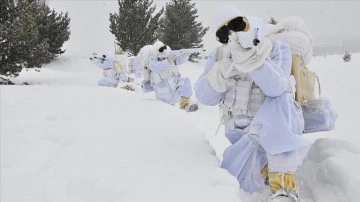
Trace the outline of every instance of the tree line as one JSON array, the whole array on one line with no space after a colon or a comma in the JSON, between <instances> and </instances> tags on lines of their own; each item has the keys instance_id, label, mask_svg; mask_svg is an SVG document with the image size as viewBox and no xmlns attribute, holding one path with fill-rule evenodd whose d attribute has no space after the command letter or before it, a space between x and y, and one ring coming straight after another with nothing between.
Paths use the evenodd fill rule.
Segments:
<instances>
[{"instance_id":1,"label":"tree line","mask_svg":"<svg viewBox=\"0 0 360 202\"><path fill-rule=\"evenodd\" d=\"M169 46L173 49L192 48L199 48L203 47L202 38L205 35L209 28L208 27L204 28L201 23L196 21L198 17L198 12L195 6L195 3L191 3L191 0L172 0L165 5L165 10L163 7L156 12L156 5L153 5L153 0L118 0L119 7L118 12L110 15L110 32L115 36L117 45L121 48L122 51L127 53L130 55L136 55L143 46L153 44L156 40L160 40L165 44ZM190 57L191 58L196 57L196 53Z\"/></svg>"},{"instance_id":2,"label":"tree line","mask_svg":"<svg viewBox=\"0 0 360 202\"><path fill-rule=\"evenodd\" d=\"M0 0L0 84L5 84L10 81L6 78L18 76L23 68L41 68L42 65L52 61L65 52L62 48L63 44L70 38L70 18L68 13L57 12L53 9L51 10L44 0ZM198 12L191 0L172 0L165 4L165 8L156 9L156 6L152 0L118 0L118 11L114 13L110 13L109 20L110 21L109 30L115 37L117 46L120 47L121 51L129 56L136 55L143 46L153 44L156 40L160 40L174 49L191 48L198 48L203 47L202 38L208 30L208 27L204 28L200 22L197 22ZM196 57L196 54L191 56L191 59Z\"/></svg>"}]
</instances>

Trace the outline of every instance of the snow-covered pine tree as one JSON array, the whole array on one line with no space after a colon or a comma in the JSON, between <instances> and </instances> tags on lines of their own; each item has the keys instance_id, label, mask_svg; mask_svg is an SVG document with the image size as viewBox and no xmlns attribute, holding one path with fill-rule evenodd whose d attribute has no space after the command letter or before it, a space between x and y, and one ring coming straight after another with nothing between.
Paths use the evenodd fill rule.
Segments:
<instances>
[{"instance_id":1,"label":"snow-covered pine tree","mask_svg":"<svg viewBox=\"0 0 360 202\"><path fill-rule=\"evenodd\" d=\"M59 13L55 12L55 10L52 10L50 15L48 16L49 22L50 32L48 32L49 40L49 52L54 54L59 55L63 54L66 51L61 49L63 45L66 41L70 39L70 33L71 35L70 28L70 22L71 18L69 16L68 12L64 13L63 12Z\"/></svg>"},{"instance_id":2,"label":"snow-covered pine tree","mask_svg":"<svg viewBox=\"0 0 360 202\"><path fill-rule=\"evenodd\" d=\"M53 60L59 55L63 54L66 51L61 49L65 41L69 40L70 36L70 19L68 15L68 12L64 13L58 13L54 10L50 10L50 8L43 2L40 7L41 12L41 16L38 18L37 22L39 30L39 38L38 36L39 41L45 41L48 45L48 52L45 63Z\"/></svg>"},{"instance_id":3,"label":"snow-covered pine tree","mask_svg":"<svg viewBox=\"0 0 360 202\"><path fill-rule=\"evenodd\" d=\"M45 58L49 57L48 48L49 47L47 41L43 40L39 37L39 30L43 25L38 23L40 18L45 15L42 9L42 3L40 3L36 0L18 0L15 8L18 16L19 22L20 34L17 39L18 42L15 46L13 43L13 48L17 50L12 50L12 54L14 58L19 58L23 68L40 68L43 63L50 62Z\"/></svg>"},{"instance_id":4,"label":"snow-covered pine tree","mask_svg":"<svg viewBox=\"0 0 360 202\"><path fill-rule=\"evenodd\" d=\"M13 84L9 79L3 78L1 76L2 75L10 74L9 70L14 69L17 67L11 68L11 66L7 65L9 59L8 57L10 50L10 41L8 40L9 36L8 36L10 25L9 20L12 16L13 10L13 1L7 0L0 0L0 81L0 85ZM21 69L20 67L18 71L22 70Z\"/></svg>"},{"instance_id":5,"label":"snow-covered pine tree","mask_svg":"<svg viewBox=\"0 0 360 202\"><path fill-rule=\"evenodd\" d=\"M34 27L36 35L33 40L28 42L28 49L30 54L25 54L24 56L26 61L25 66L27 68L40 68L44 63L48 63L55 58L49 51L49 47L48 40L41 35L41 31L48 26L46 22L47 22L47 5L41 0L36 0L30 6L29 12L34 13L30 15L32 15L33 19Z\"/></svg>"},{"instance_id":6,"label":"snow-covered pine tree","mask_svg":"<svg viewBox=\"0 0 360 202\"><path fill-rule=\"evenodd\" d=\"M350 62L351 60L351 55L347 50L345 54L343 57L344 62Z\"/></svg>"},{"instance_id":7,"label":"snow-covered pine tree","mask_svg":"<svg viewBox=\"0 0 360 202\"><path fill-rule=\"evenodd\" d=\"M1 5L4 6L4 15L1 11L3 17L1 19L1 23L0 50L1 58L0 75L11 76L17 76L26 63L26 55L30 52L28 46L30 42L35 40L36 36L36 31L34 22L32 12L29 12L31 8L31 3L23 0L19 0L15 6L14 0L2 0Z\"/></svg>"},{"instance_id":8,"label":"snow-covered pine tree","mask_svg":"<svg viewBox=\"0 0 360 202\"><path fill-rule=\"evenodd\" d=\"M205 35L209 28L208 27L204 28L201 23L196 21L198 17L198 11L195 7L195 3L191 3L191 0L172 0L166 4L164 17L160 21L160 40L164 43L170 46L173 50L177 49L190 48L198 48L203 47L202 41L202 37ZM190 60L194 58L199 54L194 54L190 56Z\"/></svg>"},{"instance_id":9,"label":"snow-covered pine tree","mask_svg":"<svg viewBox=\"0 0 360 202\"><path fill-rule=\"evenodd\" d=\"M0 65L2 66L4 62L7 58L7 54L9 51L9 45L7 39L6 41L6 36L8 32L8 28L9 24L8 22L11 15L11 13L12 9L10 4L10 0L0 0Z\"/></svg>"},{"instance_id":10,"label":"snow-covered pine tree","mask_svg":"<svg viewBox=\"0 0 360 202\"><path fill-rule=\"evenodd\" d=\"M115 35L117 41L117 45L124 51L131 55L136 55L142 47L146 45L153 44L157 38L157 31L159 24L159 19L163 12L163 7L159 12L155 13L156 5L152 6L153 2L152 0L118 0L119 8L118 13L110 14L110 32Z\"/></svg>"},{"instance_id":11,"label":"snow-covered pine tree","mask_svg":"<svg viewBox=\"0 0 360 202\"><path fill-rule=\"evenodd\" d=\"M10 17L10 6L11 8L10 0L0 0L0 21L1 23L6 20Z\"/></svg>"},{"instance_id":12,"label":"snow-covered pine tree","mask_svg":"<svg viewBox=\"0 0 360 202\"><path fill-rule=\"evenodd\" d=\"M42 64L49 62L55 58L56 54L60 53L55 51L60 49L63 43L58 43L57 40L67 40L68 37L61 38L63 32L69 32L69 24L67 14L63 17L59 17L63 14L55 15L56 22L61 21L65 18L66 23L54 23L51 19L52 16L49 11L43 0L16 0L16 4L14 0L1 0L0 29L0 75L16 77L23 68L32 68L41 67ZM54 52L51 52L51 47L58 47ZM57 32L54 35L51 31ZM51 46L55 41L56 45Z\"/></svg>"}]
</instances>

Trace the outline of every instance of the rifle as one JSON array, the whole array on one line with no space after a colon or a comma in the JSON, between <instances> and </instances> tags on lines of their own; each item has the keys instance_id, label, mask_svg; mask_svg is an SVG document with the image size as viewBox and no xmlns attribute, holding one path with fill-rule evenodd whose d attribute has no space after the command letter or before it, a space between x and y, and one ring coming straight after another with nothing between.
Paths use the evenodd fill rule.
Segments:
<instances>
[{"instance_id":1,"label":"rifle","mask_svg":"<svg viewBox=\"0 0 360 202\"><path fill-rule=\"evenodd\" d=\"M166 58L170 56L171 55L175 55L173 56L177 57L183 54L183 53L190 54L188 55L195 53L201 53L205 51L205 49L201 48L189 48L191 49L187 49L173 50L168 53L162 54L161 54L157 57L162 58Z\"/></svg>"},{"instance_id":2,"label":"rifle","mask_svg":"<svg viewBox=\"0 0 360 202\"><path fill-rule=\"evenodd\" d=\"M80 58L90 59L92 62L92 60L96 60L103 61L107 59L106 56L107 55L97 55L91 54L93 55L83 56Z\"/></svg>"}]
</instances>

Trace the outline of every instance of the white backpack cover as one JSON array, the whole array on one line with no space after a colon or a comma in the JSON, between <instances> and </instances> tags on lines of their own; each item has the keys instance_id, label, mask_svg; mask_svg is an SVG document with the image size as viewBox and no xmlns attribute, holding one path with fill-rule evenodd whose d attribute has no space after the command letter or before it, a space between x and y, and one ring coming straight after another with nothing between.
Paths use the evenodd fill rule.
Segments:
<instances>
[{"instance_id":1,"label":"white backpack cover","mask_svg":"<svg viewBox=\"0 0 360 202\"><path fill-rule=\"evenodd\" d=\"M150 55L151 57L152 45L147 45L140 49L140 50L137 56L136 56L141 62L142 67L143 79L145 81L150 81L150 69L148 67L148 62Z\"/></svg>"},{"instance_id":2,"label":"white backpack cover","mask_svg":"<svg viewBox=\"0 0 360 202\"><path fill-rule=\"evenodd\" d=\"M338 115L332 106L330 101L325 98L320 98L320 83L316 73L309 70L306 66L310 61L312 57L313 41L311 33L308 30L303 20L299 17L289 17L280 21L275 25L270 24L266 25L266 35L270 40L274 41L278 40L288 44L293 54L292 61L292 74L295 78L296 82L296 89L295 100L301 104L305 124L303 133L308 133L320 131L326 131L334 129L335 125L335 120L337 119Z\"/></svg>"}]
</instances>

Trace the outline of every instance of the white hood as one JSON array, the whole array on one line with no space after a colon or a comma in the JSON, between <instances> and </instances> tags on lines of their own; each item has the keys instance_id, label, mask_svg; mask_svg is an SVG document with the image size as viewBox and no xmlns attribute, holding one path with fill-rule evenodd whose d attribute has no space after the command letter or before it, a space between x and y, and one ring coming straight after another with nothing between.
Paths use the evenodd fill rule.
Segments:
<instances>
[{"instance_id":1,"label":"white hood","mask_svg":"<svg viewBox=\"0 0 360 202\"><path fill-rule=\"evenodd\" d=\"M168 48L166 50L161 53L159 51L160 48L166 45L164 43L160 41L157 41L153 44L151 52L151 56L157 56L161 54L165 54L170 52L171 50L169 46L165 46Z\"/></svg>"},{"instance_id":2,"label":"white hood","mask_svg":"<svg viewBox=\"0 0 360 202\"><path fill-rule=\"evenodd\" d=\"M242 15L242 14L238 8L234 6L230 5L225 5L223 6L222 6L217 9L213 19L212 22L211 30L215 33L219 28L227 23L231 20L237 17L241 17Z\"/></svg>"},{"instance_id":3,"label":"white hood","mask_svg":"<svg viewBox=\"0 0 360 202\"><path fill-rule=\"evenodd\" d=\"M141 62L143 67L146 66L147 66L148 60L151 55L151 50L152 52L153 46L151 45L147 45L143 47L142 47L139 52L137 56L135 57L138 58Z\"/></svg>"}]
</instances>

